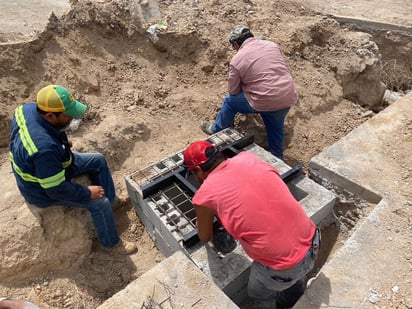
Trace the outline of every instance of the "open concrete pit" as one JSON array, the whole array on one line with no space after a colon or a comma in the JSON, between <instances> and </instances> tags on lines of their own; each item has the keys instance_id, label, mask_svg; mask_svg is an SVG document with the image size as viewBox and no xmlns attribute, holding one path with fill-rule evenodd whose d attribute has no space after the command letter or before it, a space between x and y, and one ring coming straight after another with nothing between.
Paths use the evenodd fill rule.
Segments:
<instances>
[{"instance_id":1,"label":"open concrete pit","mask_svg":"<svg viewBox=\"0 0 412 309\"><path fill-rule=\"evenodd\" d=\"M183 251L191 261L234 302L238 305L247 304L246 289L251 261L238 243L231 253L223 254L213 246L213 242L203 245L196 236L195 215L191 200L199 185L193 177L186 179L184 173L182 151L126 177L126 183L133 207L149 232L157 247L166 256L172 256L175 252ZM333 193L305 177L299 169L294 169L272 155L264 149L253 143L253 136L243 136L233 129L227 129L209 137L208 140L218 146L227 157L232 157L241 151L250 151L278 169L293 195L298 200L315 223L319 226L329 225L336 197Z\"/></svg>"},{"instance_id":2,"label":"open concrete pit","mask_svg":"<svg viewBox=\"0 0 412 309\"><path fill-rule=\"evenodd\" d=\"M187 268L186 254L175 256L176 247L155 240L141 213L137 216L133 198L128 191L126 177L179 152L194 140L206 138L199 128L199 121L214 118L226 92L227 64L232 55L226 39L229 28L238 23L249 24L255 34L278 42L294 77L301 104L292 108L286 120L285 163L278 163L281 169L303 164L304 178L337 198L323 224L323 247L306 295L296 307L307 308L325 306L411 308L410 257L410 190L406 186L410 182L411 116L407 94L411 87L411 25L404 26L344 19L319 13L294 1L280 1L270 4L264 1L222 3L218 1L187 2L183 1L73 1L66 11L57 10L41 28L27 36L16 27L16 31L2 29L0 49L0 141L1 185L5 193L0 197L1 239L0 296L29 299L44 308L113 308L114 303L123 301L121 308L139 308L149 298L133 299L145 285L154 302L184 307L212 308L247 307L247 301L238 300L235 291L241 291L241 285L234 288L212 284L206 266L191 268L184 274L169 271L174 258ZM71 252L70 247L50 248L50 238L41 236L80 225L74 216L58 229L42 227L29 212L17 190L7 159L7 148L11 118L14 110L21 103L33 100L38 90L49 83L61 84L72 90L75 97L89 105L89 111L76 130L69 133L76 151L100 151L108 158L122 206L115 213L121 237L138 243L139 251L130 257L112 257L99 249L92 228L85 234L83 229L70 230L70 235L93 244L78 247L71 265L59 262ZM254 134L254 147L263 153L267 147L265 130L260 119L254 116L238 116L233 127L240 135ZM300 189L292 184L291 189L299 200L308 199L316 190ZM146 31L153 25L158 26L157 41ZM178 292L183 290L194 295L188 304ZM202 265L208 252L196 251ZM53 251L54 260L38 258ZM187 283L198 290L185 289ZM213 299L206 294L220 295Z\"/></svg>"}]
</instances>

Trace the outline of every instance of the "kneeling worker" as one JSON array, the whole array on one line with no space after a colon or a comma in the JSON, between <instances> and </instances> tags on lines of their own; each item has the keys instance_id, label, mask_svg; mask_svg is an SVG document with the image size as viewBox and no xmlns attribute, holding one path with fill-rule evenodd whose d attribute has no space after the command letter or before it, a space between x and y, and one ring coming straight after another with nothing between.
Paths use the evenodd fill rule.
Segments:
<instances>
[{"instance_id":1,"label":"kneeling worker","mask_svg":"<svg viewBox=\"0 0 412 309\"><path fill-rule=\"evenodd\" d=\"M18 187L22 195L29 204L42 208L54 205L83 208L87 209L91 214L99 241L104 248L114 253L129 254L137 250L136 245L120 239L115 223L112 207L116 202L114 183L107 163L103 155L99 153L72 153L71 145L65 132L73 119L82 117L88 108L83 103L76 101L67 89L58 85L49 85L38 92L36 102L24 104L16 108L11 129L10 152L10 159ZM86 187L71 181L73 177L87 173L91 178L92 185Z\"/></svg>"},{"instance_id":2,"label":"kneeling worker","mask_svg":"<svg viewBox=\"0 0 412 309\"><path fill-rule=\"evenodd\" d=\"M292 195L275 168L248 151L242 152L232 158L226 159L217 147L206 141L197 141L190 145L184 152L184 166L193 173L201 185L195 194L192 201L196 210L198 235L201 241L206 242L213 238L213 217L217 217L229 234L238 240L249 257L253 259L248 286L248 293L257 308L272 308L291 307L303 293L305 276L313 267L316 254L319 247L312 244L318 242L320 236L315 225Z\"/></svg>"}]
</instances>

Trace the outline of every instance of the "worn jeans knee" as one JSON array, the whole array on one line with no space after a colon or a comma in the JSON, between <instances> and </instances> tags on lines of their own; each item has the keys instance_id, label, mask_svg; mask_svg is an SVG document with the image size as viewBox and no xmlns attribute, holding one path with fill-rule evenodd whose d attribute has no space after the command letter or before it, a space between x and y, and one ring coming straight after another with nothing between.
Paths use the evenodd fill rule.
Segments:
<instances>
[{"instance_id":1,"label":"worn jeans knee","mask_svg":"<svg viewBox=\"0 0 412 309\"><path fill-rule=\"evenodd\" d=\"M82 174L88 174L90 178L93 185L99 185L103 187L105 191L105 195L112 203L115 198L115 189L113 180L106 160L104 156L100 153L74 153L74 176Z\"/></svg>"},{"instance_id":2,"label":"worn jeans knee","mask_svg":"<svg viewBox=\"0 0 412 309\"><path fill-rule=\"evenodd\" d=\"M237 113L245 114L256 113L258 112L251 107L245 96L243 92L233 95L230 94L226 95L221 109L218 114L216 118L215 123L212 128L213 132L218 132L222 130L231 126Z\"/></svg>"}]
</instances>

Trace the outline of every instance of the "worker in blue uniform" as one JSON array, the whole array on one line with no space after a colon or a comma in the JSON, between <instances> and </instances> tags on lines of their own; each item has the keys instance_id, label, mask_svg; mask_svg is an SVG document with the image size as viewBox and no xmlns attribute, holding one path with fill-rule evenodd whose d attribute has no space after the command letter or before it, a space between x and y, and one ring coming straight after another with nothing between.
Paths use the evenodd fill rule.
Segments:
<instances>
[{"instance_id":1,"label":"worker in blue uniform","mask_svg":"<svg viewBox=\"0 0 412 309\"><path fill-rule=\"evenodd\" d=\"M74 118L81 118L85 113L87 109L86 105L74 99L71 93L65 87L58 85L48 85L38 92L36 101L18 106L15 111L12 123L9 155L18 188L27 202L36 207L63 206L85 208L90 212L99 240L103 248L115 253L128 254L135 252L137 248L135 244L120 239L115 223L112 207L117 201L113 180L105 158L101 153L80 153L72 152L70 142L65 132ZM92 185L84 186L71 181L74 177L83 174L89 174Z\"/></svg>"}]
</instances>

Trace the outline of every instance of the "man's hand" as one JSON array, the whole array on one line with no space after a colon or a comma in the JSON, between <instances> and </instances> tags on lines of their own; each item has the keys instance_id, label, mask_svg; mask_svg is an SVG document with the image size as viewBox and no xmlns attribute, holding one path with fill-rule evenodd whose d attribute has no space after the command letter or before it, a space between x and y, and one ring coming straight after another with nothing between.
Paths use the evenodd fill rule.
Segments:
<instances>
[{"instance_id":1,"label":"man's hand","mask_svg":"<svg viewBox=\"0 0 412 309\"><path fill-rule=\"evenodd\" d=\"M213 233L213 221L216 214L212 209L198 205L194 205L195 210L197 219L196 222L198 235L199 239L203 242L207 242L212 239Z\"/></svg>"},{"instance_id":2,"label":"man's hand","mask_svg":"<svg viewBox=\"0 0 412 309\"><path fill-rule=\"evenodd\" d=\"M88 188L91 192L91 198L92 200L99 199L103 198L105 194L104 189L102 186L88 186Z\"/></svg>"}]
</instances>

